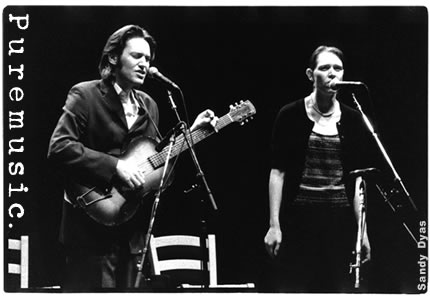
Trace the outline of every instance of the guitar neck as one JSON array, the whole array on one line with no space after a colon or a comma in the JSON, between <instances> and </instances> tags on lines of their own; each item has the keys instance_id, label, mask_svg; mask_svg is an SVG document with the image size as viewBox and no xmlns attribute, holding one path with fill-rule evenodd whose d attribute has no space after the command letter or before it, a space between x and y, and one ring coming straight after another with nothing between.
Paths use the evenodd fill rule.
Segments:
<instances>
[{"instance_id":1,"label":"guitar neck","mask_svg":"<svg viewBox=\"0 0 430 296\"><path fill-rule=\"evenodd\" d=\"M213 128L204 127L193 131L191 133L187 133L187 138L185 140L184 134L179 135L175 140L170 156L171 159L190 148L187 143L187 139L190 144L196 144L211 135L215 132ZM149 157L148 159L154 168L154 170L164 165L167 158L169 148L168 144L163 150ZM229 113L219 118L215 129L220 130L233 122L234 122Z\"/></svg>"}]
</instances>

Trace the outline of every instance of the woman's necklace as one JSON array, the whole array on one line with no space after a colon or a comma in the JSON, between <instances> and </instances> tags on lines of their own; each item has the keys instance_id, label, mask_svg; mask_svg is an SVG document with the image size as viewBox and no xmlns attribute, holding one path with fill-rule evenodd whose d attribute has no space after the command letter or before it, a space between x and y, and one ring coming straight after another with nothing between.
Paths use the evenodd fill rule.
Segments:
<instances>
[{"instance_id":1,"label":"woman's necklace","mask_svg":"<svg viewBox=\"0 0 430 296\"><path fill-rule=\"evenodd\" d=\"M331 109L333 110L325 113L321 112L317 106L316 101L314 96L313 95L312 102L313 100L312 107L317 113L323 117L331 117L335 112L335 108Z\"/></svg>"}]
</instances>

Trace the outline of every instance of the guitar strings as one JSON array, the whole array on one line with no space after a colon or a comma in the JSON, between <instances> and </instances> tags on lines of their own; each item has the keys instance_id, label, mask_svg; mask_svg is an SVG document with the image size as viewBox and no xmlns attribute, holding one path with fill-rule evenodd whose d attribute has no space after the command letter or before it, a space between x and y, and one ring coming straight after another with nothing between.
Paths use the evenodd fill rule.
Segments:
<instances>
[{"instance_id":1,"label":"guitar strings","mask_svg":"<svg viewBox=\"0 0 430 296\"><path fill-rule=\"evenodd\" d=\"M161 152L150 156L142 162L138 162L138 167L144 171L147 171L151 169L156 169L162 165L165 161L168 147L167 145ZM182 134L177 137L175 144L173 145L171 157L172 158L183 152L185 150L184 147L185 140L183 134ZM200 130L193 131L190 135L194 140L195 143L197 143L206 137L214 133L214 131L210 131L206 129L198 129ZM228 122L234 122L227 114L220 118L217 125L220 127L217 127L218 131L230 123Z\"/></svg>"}]
</instances>

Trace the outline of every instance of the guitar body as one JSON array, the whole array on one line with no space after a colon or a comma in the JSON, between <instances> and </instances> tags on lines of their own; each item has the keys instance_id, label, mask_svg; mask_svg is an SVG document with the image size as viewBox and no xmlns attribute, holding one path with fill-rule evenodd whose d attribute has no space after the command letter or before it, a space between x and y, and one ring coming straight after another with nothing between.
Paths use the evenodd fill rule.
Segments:
<instances>
[{"instance_id":1,"label":"guitar body","mask_svg":"<svg viewBox=\"0 0 430 296\"><path fill-rule=\"evenodd\" d=\"M132 190L123 184L115 184L110 188L102 189L90 187L75 183L70 186L66 189L68 197L76 197L72 199L82 207L89 216L99 223L108 226L119 225L129 220L136 212L143 197L159 188L163 170L163 166L156 169L148 162L142 168L145 179L145 183L142 189ZM134 162L138 164L141 163L149 157L157 153L155 149L156 143L154 140L146 137L140 137L133 140L128 147L127 151L119 158L121 159Z\"/></svg>"}]
</instances>

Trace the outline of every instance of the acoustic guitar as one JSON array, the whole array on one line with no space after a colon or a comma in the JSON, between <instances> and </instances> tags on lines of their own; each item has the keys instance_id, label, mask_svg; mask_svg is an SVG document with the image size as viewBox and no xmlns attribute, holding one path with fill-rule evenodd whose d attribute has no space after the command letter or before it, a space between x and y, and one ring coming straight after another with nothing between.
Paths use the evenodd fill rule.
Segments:
<instances>
[{"instance_id":1,"label":"acoustic guitar","mask_svg":"<svg viewBox=\"0 0 430 296\"><path fill-rule=\"evenodd\" d=\"M118 181L107 188L100 188L93 186L84 185L79 183L71 182L66 186L66 192L69 199L76 205L80 207L92 218L99 223L108 226L112 226L121 224L129 220L136 212L143 198L159 188L163 170L163 166L167 160L169 145L165 147L159 152L156 151L156 141L147 137L137 137L127 147L126 151L120 156L120 159L135 162L145 175L145 183L143 187L133 190ZM256 109L248 99L230 107L230 111L219 119L215 127L218 131L234 122L240 123L242 125L256 113ZM195 144L213 134L215 131L213 127L203 127L187 133L188 141ZM187 141L181 133L176 138L170 154L170 159L174 158L184 151L188 149Z\"/></svg>"}]
</instances>

